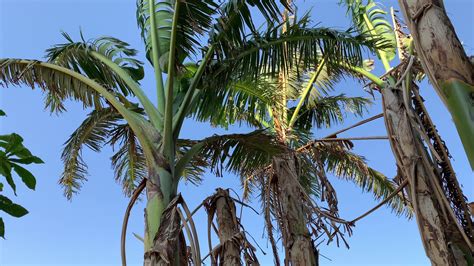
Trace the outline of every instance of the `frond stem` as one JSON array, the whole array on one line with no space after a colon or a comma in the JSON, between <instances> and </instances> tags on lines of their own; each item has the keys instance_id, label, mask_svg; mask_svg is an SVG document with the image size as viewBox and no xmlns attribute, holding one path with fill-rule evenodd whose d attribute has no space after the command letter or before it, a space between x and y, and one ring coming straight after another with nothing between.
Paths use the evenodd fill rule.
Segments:
<instances>
[{"instance_id":1,"label":"frond stem","mask_svg":"<svg viewBox=\"0 0 474 266\"><path fill-rule=\"evenodd\" d=\"M320 74L326 62L327 61L323 58L320 62L315 72L312 77L309 81L305 89L304 90L302 95L290 120L288 128L291 130L298 117L299 112L303 105L306 100L309 93L313 87L313 85L316 81Z\"/></svg>"},{"instance_id":2,"label":"frond stem","mask_svg":"<svg viewBox=\"0 0 474 266\"><path fill-rule=\"evenodd\" d=\"M164 145L163 149L166 156L170 161L174 161L173 124L173 104L174 100L173 93L174 87L175 71L176 67L175 65L176 49L176 44L178 24L179 13L180 1L175 1L175 8L173 18L171 34L170 46L170 50L168 64L167 89L165 97L166 97L165 113L164 122L164 132L163 137L164 141Z\"/></svg>"},{"instance_id":3,"label":"frond stem","mask_svg":"<svg viewBox=\"0 0 474 266\"><path fill-rule=\"evenodd\" d=\"M326 139L332 138L338 134L339 134L354 128L372 121L382 117L385 115L382 113L380 114L379 114L364 120L357 123L348 127L335 132L323 138L323 140ZM313 143L312 141L297 149L296 151L299 152L303 151L313 145Z\"/></svg>"},{"instance_id":4,"label":"frond stem","mask_svg":"<svg viewBox=\"0 0 474 266\"><path fill-rule=\"evenodd\" d=\"M384 67L386 71L389 71L391 68L390 64L387 58L386 52L380 49L377 49L377 53L378 53ZM370 33L373 37L377 37L378 35L376 31L374 26L368 17L367 13L365 12L364 11L363 17L366 24L369 29Z\"/></svg>"},{"instance_id":5,"label":"frond stem","mask_svg":"<svg viewBox=\"0 0 474 266\"><path fill-rule=\"evenodd\" d=\"M163 80L162 73L159 60L160 56L160 49L158 33L158 26L156 21L155 12L155 1L149 1L150 22L151 26L150 25L152 48L152 59L154 70L156 82L157 92L158 109L162 115L164 112L165 104L164 85Z\"/></svg>"},{"instance_id":6,"label":"frond stem","mask_svg":"<svg viewBox=\"0 0 474 266\"><path fill-rule=\"evenodd\" d=\"M100 94L109 101L112 106L120 113L129 124L132 129L136 135L142 145L144 152L149 155L152 155L153 153L148 137L144 134L137 118L134 113L128 110L123 104L118 101L116 97L99 84L93 80L86 77L72 70L53 64L42 62L37 62L40 66L60 72L70 76L82 82ZM19 63L28 64L32 61L24 60L18 60Z\"/></svg>"},{"instance_id":7,"label":"frond stem","mask_svg":"<svg viewBox=\"0 0 474 266\"><path fill-rule=\"evenodd\" d=\"M380 78L366 70L361 67L359 67L343 63L339 63L339 65L362 75L377 85L377 86L382 87L384 86L384 81Z\"/></svg>"},{"instance_id":8,"label":"frond stem","mask_svg":"<svg viewBox=\"0 0 474 266\"><path fill-rule=\"evenodd\" d=\"M151 102L144 92L137 83L132 79L128 73L111 60L105 56L95 51L90 51L91 55L109 67L123 80L138 99L143 106L149 118L153 125L157 128L161 128L163 123L162 118L159 113L155 106Z\"/></svg>"},{"instance_id":9,"label":"frond stem","mask_svg":"<svg viewBox=\"0 0 474 266\"><path fill-rule=\"evenodd\" d=\"M339 138L328 138L318 139L312 140L312 143L319 142L338 141L343 141L362 140L384 140L389 139L388 136L370 136L366 137L357 137Z\"/></svg>"},{"instance_id":10,"label":"frond stem","mask_svg":"<svg viewBox=\"0 0 474 266\"><path fill-rule=\"evenodd\" d=\"M192 99L196 97L195 91L197 87L207 65L211 59L213 55L215 49L214 45L210 45L207 52L198 68L188 89L185 96L183 101L180 106L179 109L174 118L173 125L173 130L175 138L179 137L179 132L181 129L182 124L189 110Z\"/></svg>"},{"instance_id":11,"label":"frond stem","mask_svg":"<svg viewBox=\"0 0 474 266\"><path fill-rule=\"evenodd\" d=\"M352 224L364 218L369 215L373 212L378 209L400 193L403 189L408 183L408 179L405 179L399 186L398 188L389 195L382 201L374 207L368 211L356 218L349 222Z\"/></svg>"},{"instance_id":12,"label":"frond stem","mask_svg":"<svg viewBox=\"0 0 474 266\"><path fill-rule=\"evenodd\" d=\"M135 203L139 196L146 186L146 179L143 179L140 183L139 185L134 192L126 209L126 211L124 217L122 226L121 239L121 252L122 266L126 266L126 250L125 246L126 238L126 234L128 223L129 217L132 209Z\"/></svg>"}]
</instances>

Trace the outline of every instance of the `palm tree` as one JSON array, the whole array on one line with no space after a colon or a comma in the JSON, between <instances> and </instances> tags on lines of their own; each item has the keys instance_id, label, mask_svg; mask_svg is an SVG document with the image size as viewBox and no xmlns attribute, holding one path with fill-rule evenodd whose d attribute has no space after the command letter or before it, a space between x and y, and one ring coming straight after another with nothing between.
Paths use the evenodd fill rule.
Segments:
<instances>
[{"instance_id":1,"label":"palm tree","mask_svg":"<svg viewBox=\"0 0 474 266\"><path fill-rule=\"evenodd\" d=\"M472 115L474 111L474 65L466 53L461 43L447 14L442 1L406 1L399 1L407 24L413 37L414 44L419 58L424 70L427 74L436 91L449 110L452 116L472 168L474 171L474 142L472 137L474 134L474 119ZM407 14L415 14L410 16Z\"/></svg>"},{"instance_id":2,"label":"palm tree","mask_svg":"<svg viewBox=\"0 0 474 266\"><path fill-rule=\"evenodd\" d=\"M359 30L369 32L373 38L382 34L384 42L392 43L392 49L379 50L377 54L384 64L387 73L380 78L356 66L346 66L352 70L371 80L382 94L385 120L386 126L399 171L402 178L408 181L409 186L407 190L412 203L426 253L433 265L465 265L472 260L472 223L467 204L450 162L449 152L434 126L424 105L415 82L417 78L423 75L421 66L416 62L411 38L404 33L392 9L394 28L384 19L385 12L378 7L374 2L370 1L365 5L360 1L344 1L348 6L348 10ZM392 70L389 63L394 57L398 48L401 64Z\"/></svg>"},{"instance_id":3,"label":"palm tree","mask_svg":"<svg viewBox=\"0 0 474 266\"><path fill-rule=\"evenodd\" d=\"M105 37L90 41L83 40L76 42L66 34L67 43L55 46L47 51L48 62L19 59L0 59L0 79L4 85L21 85L38 86L46 92L46 104L53 111L64 111L63 101L67 99L77 100L92 111L67 142L62 157L65 163L65 170L60 181L65 188L65 195L70 198L78 190L85 179L86 167L81 157L81 148L85 145L97 151L105 144L116 143L121 146L113 158L117 178L125 185L126 191L131 191L140 179L145 180L140 187L146 187L145 234L145 265L163 265L184 258L182 244L179 227L180 219L176 205L183 203L177 192L179 181L186 177L200 175L199 165L192 162L206 162L209 167L218 167L231 155L240 154L240 159L228 158L227 166L230 170L246 163L256 167L265 162L266 156L277 149L272 140L261 131L250 134L215 136L199 141L187 141L179 139L182 123L191 112L213 112L225 102L227 108L238 108L245 100L234 102L232 97L225 92L228 84L232 81L226 74L232 73L233 77L256 77L264 67L270 66L274 73L288 68L286 58L280 56L298 51L304 55L306 65L317 63L321 52L336 55L330 60L346 62L342 55L353 54L360 59L360 49L364 42L362 38L322 28L303 28L282 34L279 26L271 22L278 19L279 13L276 1L266 0L233 0L220 4L216 1L204 0L173 1L169 0L153 1L137 0L137 18L146 49L147 58L153 66L158 104L154 105L139 83L144 74L141 62L134 58L136 50L130 48L128 44L115 38ZM267 27L262 31L258 31L253 22L250 10L251 5L267 19ZM218 81L220 86L210 86L210 82ZM139 103L134 103L131 96L135 96ZM285 6L287 1L279 1ZM214 97L221 97L220 102Z\"/></svg>"},{"instance_id":4,"label":"palm tree","mask_svg":"<svg viewBox=\"0 0 474 266\"><path fill-rule=\"evenodd\" d=\"M336 135L329 136L332 139L313 141L311 130L315 128L328 127L344 121L346 111L361 117L370 100L359 97L348 97L343 94L330 96L329 93L345 72L340 66L340 62L360 63L358 55L350 54L342 61L333 61L331 57L338 58L337 54L318 54L318 63L308 67L298 62L304 62L304 53L295 52L285 57L291 66L288 70L268 73L269 66L257 75L257 79L229 78L234 81L226 92L240 105L230 105L225 100L219 109L202 108L193 113L198 121L209 121L214 125L227 127L229 124L244 123L261 130L266 129L273 134L284 150L273 156L265 157L270 159L263 168L245 164L241 167L228 167L241 175L245 196L254 191L259 191L264 207L269 238L273 248L276 264L280 263L273 235L272 215L276 219L285 249L285 265L316 265L318 257L310 236L319 237L322 232L326 232L331 239L344 236L334 222L341 223L350 232L350 223L338 218L338 205L336 193L325 173L330 172L341 178L353 181L367 191L372 191L376 198L386 198L396 190L396 184L366 164L364 158L351 152L352 145L350 141L338 140ZM285 18L281 29L282 33L301 30L309 24L309 19L306 14L300 20ZM390 203L399 214L405 211L401 193L399 197L391 198ZM329 210L325 212L315 204L314 197L327 201ZM223 101L222 96L218 95L203 102L203 108L210 101ZM232 72L218 72L228 79ZM216 75L214 79L219 84L221 79L220 75ZM250 95L254 98L248 101L240 101ZM313 229L311 235L308 228Z\"/></svg>"}]
</instances>

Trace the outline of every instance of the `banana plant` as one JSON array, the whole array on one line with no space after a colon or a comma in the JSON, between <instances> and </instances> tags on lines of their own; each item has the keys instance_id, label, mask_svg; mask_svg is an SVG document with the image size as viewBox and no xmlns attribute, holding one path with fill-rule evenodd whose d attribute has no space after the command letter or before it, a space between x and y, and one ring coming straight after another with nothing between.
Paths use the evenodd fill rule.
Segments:
<instances>
[{"instance_id":1,"label":"banana plant","mask_svg":"<svg viewBox=\"0 0 474 266\"><path fill-rule=\"evenodd\" d=\"M372 81L373 85L381 92L386 126L389 135L392 148L401 175L408 183L407 193L412 203L426 253L433 265L467 265L472 264L472 247L473 224L466 201L450 161L449 152L433 124L428 112L424 106L416 84L416 78L424 75L423 70L415 59L418 54L413 48L412 41L400 26L400 22L392 9L394 28L386 33L393 35L385 40L392 43L395 38L397 44L391 48L392 53L398 50L401 64L393 69L388 65L384 63L386 74L380 78L358 66L345 66L349 69ZM368 6L382 10L374 5L372 1L344 1L356 25L363 23L369 24L370 20L365 21L359 10L369 11ZM378 54L383 62L383 51L379 50ZM371 37L376 36L377 32L371 31ZM378 25L391 25L387 21ZM385 56L385 62L390 61L390 57ZM376 11L382 15L386 11Z\"/></svg>"},{"instance_id":2,"label":"banana plant","mask_svg":"<svg viewBox=\"0 0 474 266\"><path fill-rule=\"evenodd\" d=\"M126 191L131 191L135 180L146 178L145 243L145 265L158 265L178 260L183 250L177 249L179 232L171 231L179 221L173 215L177 200L179 182L189 173L192 177L200 174L199 170L190 167L199 154L206 154L212 168L227 160L229 169L248 161L258 165L265 158L258 150L273 150L272 140L266 137L263 131L246 135L212 136L200 141L181 141L179 137L185 118L195 111L209 110L224 103L238 105L242 102L234 102L232 97L224 92L231 81L225 74L231 74L235 77L257 77L263 68L270 68L271 72L283 71L288 68L288 61L282 55L298 52L304 55L306 66L319 61L319 53L337 55L329 60L340 60L344 54L349 53L360 57L360 49L365 40L346 33L323 28L296 28L283 34L280 29L283 25L274 25L279 16L279 4L274 0L235 0L223 2L207 0L163 0L159 1L137 0L137 20L145 46L147 59L152 64L156 87L146 91L139 83L144 74L142 63L135 58L137 52L124 42L112 37L104 37L88 41L82 36L79 42L64 34L67 42L53 47L47 51L47 61L19 59L0 59L0 79L4 85L25 85L42 88L46 95L46 105L53 111L65 111L64 100L71 99L82 102L84 108L93 110L67 142L62 157L65 163L65 169L61 180L67 197L71 197L86 179L86 166L81 157L81 147L85 145L95 151L107 143L123 143L113 160L117 178L124 181ZM263 30L258 30L253 21L251 10L259 13L267 22ZM221 76L220 87L207 86ZM233 159L236 153L247 155L246 159ZM172 236L165 246L163 237L168 234ZM157 98L157 105L149 98L150 94ZM138 154L143 154L144 161L137 161ZM212 100L216 96L223 97L223 101ZM281 5L287 5L286 1L281 0Z\"/></svg>"}]
</instances>

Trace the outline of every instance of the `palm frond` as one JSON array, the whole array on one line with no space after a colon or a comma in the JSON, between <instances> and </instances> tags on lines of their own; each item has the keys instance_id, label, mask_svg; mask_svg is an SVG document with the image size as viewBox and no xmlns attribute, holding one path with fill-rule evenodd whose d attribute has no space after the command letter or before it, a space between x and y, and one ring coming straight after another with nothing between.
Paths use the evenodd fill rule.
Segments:
<instances>
[{"instance_id":1,"label":"palm frond","mask_svg":"<svg viewBox=\"0 0 474 266\"><path fill-rule=\"evenodd\" d=\"M365 158L350 151L347 147L339 143L316 142L312 147L310 154L315 161L324 164L328 172L332 173L337 177L353 182L360 187L364 191L372 193L376 199L384 199L397 189L397 185L381 173L372 168L367 165ZM404 195L399 194L388 202L393 211L399 215L405 214L410 217L412 215L410 210L405 205L406 201Z\"/></svg>"},{"instance_id":2,"label":"palm frond","mask_svg":"<svg viewBox=\"0 0 474 266\"><path fill-rule=\"evenodd\" d=\"M115 72L100 61L91 55L91 52L95 52L104 56L126 71L127 74L137 82L144 77L143 63L133 57L137 55L137 51L129 47L129 44L113 37L102 37L86 41L81 33L82 40L76 43L67 33L63 32L62 34L68 43L58 44L46 50L46 57L50 63L65 67L90 78L110 90L116 90L120 89L123 95L127 96L131 91L122 79Z\"/></svg>"},{"instance_id":3,"label":"palm frond","mask_svg":"<svg viewBox=\"0 0 474 266\"><path fill-rule=\"evenodd\" d=\"M65 111L63 101L67 99L71 99L82 102L84 108L94 106L97 99L100 99L99 94L84 82L71 74L50 64L35 60L11 59L0 59L0 85L4 86L15 85L25 85L34 88L38 85L46 94L45 103L46 107L50 107L52 111Z\"/></svg>"},{"instance_id":4,"label":"palm frond","mask_svg":"<svg viewBox=\"0 0 474 266\"><path fill-rule=\"evenodd\" d=\"M280 21L280 13L278 5L275 0L227 0L219 9L220 16L216 20L210 33L210 44L215 47L216 54L224 54L235 46L241 46L246 38L249 30L251 34L257 33L257 29L253 21L251 9L255 7L265 19L267 23L271 24L275 21ZM290 5L288 0L279 0L283 7L291 9Z\"/></svg>"},{"instance_id":5,"label":"palm frond","mask_svg":"<svg viewBox=\"0 0 474 266\"><path fill-rule=\"evenodd\" d=\"M304 70L302 76L301 73L302 66L290 72L287 76L293 80L288 87L292 89L292 93L288 95L290 100L296 100L301 98L305 88L309 85L311 85L311 89L306 99L306 103L311 103L322 97L330 95L330 92L334 91L337 84L347 76L353 75L353 73L340 66L339 64L330 66L331 62L325 62L322 66L313 84L309 84L312 80L313 76L319 67L313 66ZM294 77L300 75L296 81Z\"/></svg>"},{"instance_id":6,"label":"palm frond","mask_svg":"<svg viewBox=\"0 0 474 266\"><path fill-rule=\"evenodd\" d=\"M273 156L284 151L285 147L278 143L273 136L269 135L263 130L257 130L247 134L239 134L217 135L206 138L200 141L195 141L193 147L184 155L182 160L178 161L176 169L182 168L189 163L190 160L195 157L200 158L206 162L210 170L218 176L221 176L224 170L235 173L238 173L243 176L253 172L264 167L270 163Z\"/></svg>"},{"instance_id":7,"label":"palm frond","mask_svg":"<svg viewBox=\"0 0 474 266\"><path fill-rule=\"evenodd\" d=\"M352 65L358 65L362 63L362 51L366 48L371 49L374 45L374 41L369 40L363 35L354 35L352 31L339 31L327 28L319 27L308 27L309 19L305 15L301 20L287 27L285 31L282 30L283 25L270 25L262 32L252 34L244 39L242 44L236 45L224 51L216 51L216 57L224 63L220 64L226 69L221 69L219 73L238 73L237 76L244 77L256 77L261 73L270 73L274 74L282 72L286 72L294 65L300 65L304 69L316 66L322 57L327 58L330 66L337 65L346 63Z\"/></svg>"},{"instance_id":8,"label":"palm frond","mask_svg":"<svg viewBox=\"0 0 474 266\"><path fill-rule=\"evenodd\" d=\"M343 94L333 96L326 96L311 98L308 99L300 113L295 123L295 127L300 129L309 130L315 125L318 128L324 127L328 128L335 124L343 122L346 116L346 113L351 113L357 116L362 116L367 109L367 106L372 103L369 99L361 97L348 97ZM291 116L295 109L294 107L289 110Z\"/></svg>"},{"instance_id":9,"label":"palm frond","mask_svg":"<svg viewBox=\"0 0 474 266\"><path fill-rule=\"evenodd\" d=\"M226 128L230 125L240 122L244 122L257 128L262 126L259 120L266 117L267 107L276 103L275 99L278 93L277 84L266 78L265 75L260 75L257 80L238 80L225 84L216 83L211 74L205 76L200 94L190 114L198 121L209 121L212 125ZM279 107L285 108L283 105Z\"/></svg>"},{"instance_id":10,"label":"palm frond","mask_svg":"<svg viewBox=\"0 0 474 266\"><path fill-rule=\"evenodd\" d=\"M340 3L344 3L347 7L347 13L351 16L353 21L359 32L365 34L368 39L378 39L378 44L385 43L386 47L382 50L384 54L378 54L379 57L384 56L388 62L394 59L396 55L397 44L395 35L391 25L386 18L387 12L382 9L374 0L341 0Z\"/></svg>"},{"instance_id":11,"label":"palm frond","mask_svg":"<svg viewBox=\"0 0 474 266\"><path fill-rule=\"evenodd\" d=\"M202 181L203 176L207 167L209 166L208 162L199 156L194 156L191 160L185 167L182 173L180 178L182 178L186 183L188 182L194 185L199 185ZM195 143L194 141L190 141L181 139L178 139L178 145L179 149L177 151L176 160L179 161L192 147Z\"/></svg>"},{"instance_id":12,"label":"palm frond","mask_svg":"<svg viewBox=\"0 0 474 266\"><path fill-rule=\"evenodd\" d=\"M111 157L112 165L115 175L115 179L120 185L121 183L124 192L127 196L131 196L136 187L143 179L147 177L147 170L145 157L142 149L135 135L130 126L126 124L122 124L115 127L109 132L110 138L109 142L113 147L118 144L119 148L115 154Z\"/></svg>"},{"instance_id":13,"label":"palm frond","mask_svg":"<svg viewBox=\"0 0 474 266\"><path fill-rule=\"evenodd\" d=\"M84 145L96 152L99 152L101 148L106 142L111 129L116 126L116 122L121 118L113 108L103 108L105 109L95 110L88 114L87 118L82 123L71 135L65 143L61 158L64 164L64 170L59 181L60 185L64 187L64 195L69 199L80 190L83 182L87 180L87 166L82 157L82 149Z\"/></svg>"},{"instance_id":14,"label":"palm frond","mask_svg":"<svg viewBox=\"0 0 474 266\"><path fill-rule=\"evenodd\" d=\"M182 63L187 57L196 53L195 47L200 45L200 38L211 29L212 21L218 7L216 3L212 0L187 0L182 2L181 0L178 19L177 53L176 54L178 63ZM166 69L169 54L171 34L172 23L174 12L175 0L137 0L137 11L136 15L138 25L141 30L141 35L145 45L148 60L153 64L151 57L151 29L152 27L150 17L150 4L155 5L156 28L158 37L160 61L161 69Z\"/></svg>"}]
</instances>

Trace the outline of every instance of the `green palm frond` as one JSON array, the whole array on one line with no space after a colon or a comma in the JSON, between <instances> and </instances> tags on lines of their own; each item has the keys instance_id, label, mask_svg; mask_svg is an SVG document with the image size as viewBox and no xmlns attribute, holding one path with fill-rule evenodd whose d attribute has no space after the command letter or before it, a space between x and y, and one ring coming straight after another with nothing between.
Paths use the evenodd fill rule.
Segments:
<instances>
[{"instance_id":1,"label":"green palm frond","mask_svg":"<svg viewBox=\"0 0 474 266\"><path fill-rule=\"evenodd\" d=\"M386 64L394 59L396 55L397 44L395 35L391 25L386 18L387 11L386 13L374 0L341 0L340 2L345 4L347 7L347 13L352 16L353 21L359 32L365 34L369 40L377 38L380 45L383 42L387 46L378 53L379 58L387 62Z\"/></svg>"},{"instance_id":2,"label":"green palm frond","mask_svg":"<svg viewBox=\"0 0 474 266\"><path fill-rule=\"evenodd\" d=\"M376 199L384 199L397 189L397 185L381 173L368 166L366 162L365 158L350 151L347 146L339 143L317 142L311 148L310 155L316 162L320 162L325 166L327 171L333 174L337 177L353 182L360 187L364 191L372 193ZM413 214L405 205L406 199L401 193L388 202L393 211L399 215L406 214L409 218Z\"/></svg>"},{"instance_id":3,"label":"green palm frond","mask_svg":"<svg viewBox=\"0 0 474 266\"><path fill-rule=\"evenodd\" d=\"M272 156L282 151L282 147L277 143L275 142L273 137L265 134L263 130L258 130L248 134L235 134L224 136L211 137L212 142L208 140L206 146L203 150L201 156L208 159L210 162L210 166L218 175L222 173L222 169L226 169L228 171L245 175L267 165L271 160Z\"/></svg>"},{"instance_id":4,"label":"green palm frond","mask_svg":"<svg viewBox=\"0 0 474 266\"><path fill-rule=\"evenodd\" d=\"M365 111L367 111L367 107L372 103L369 99L361 97L348 97L343 94L333 96L316 97L307 101L303 107L295 123L295 127L300 129L309 130L314 126L318 128L324 127L328 128L335 124L344 122L347 113L351 113L357 116L362 116ZM295 109L294 107L289 110L291 116Z\"/></svg>"},{"instance_id":5,"label":"green palm frond","mask_svg":"<svg viewBox=\"0 0 474 266\"><path fill-rule=\"evenodd\" d=\"M81 33L82 40L79 42L74 42L66 32L61 33L68 42L63 44L58 44L46 50L46 57L48 61L54 64L65 67L90 78L94 80L103 86L111 90L116 89L120 89L123 95L127 96L131 91L120 76L102 62L90 54L93 52L99 53L110 60L125 71L132 78L137 82L144 77L143 63L133 57L137 55L137 51L129 47L129 44L113 37L102 37L88 41L84 40Z\"/></svg>"},{"instance_id":6,"label":"green palm frond","mask_svg":"<svg viewBox=\"0 0 474 266\"><path fill-rule=\"evenodd\" d=\"M269 24L280 20L280 11L277 3L273 0L227 0L219 9L220 16L216 20L210 33L210 44L215 47L216 55L225 55L236 46L241 46L249 33L254 34L258 32L252 18L252 10L250 9L256 8ZM283 7L290 8L289 0L279 0Z\"/></svg>"},{"instance_id":7,"label":"green palm frond","mask_svg":"<svg viewBox=\"0 0 474 266\"><path fill-rule=\"evenodd\" d=\"M70 99L83 102L83 108L92 107L98 103L95 100L105 98L107 102L124 117L132 128L139 139L145 154L147 154L147 159L155 163L159 161L163 164L162 157L157 150L153 148L154 142L158 141L161 137L160 132L142 116L127 108L134 106L121 95L114 94L93 80L88 78L81 74L67 68L50 63L33 60L11 59L0 59L0 85L26 85L32 87L38 86L44 91L48 93L46 100L46 105L57 111L61 111L65 109L62 103L65 99Z\"/></svg>"},{"instance_id":8,"label":"green palm frond","mask_svg":"<svg viewBox=\"0 0 474 266\"><path fill-rule=\"evenodd\" d=\"M322 173L319 165L315 165L313 160L307 156L298 156L299 160L299 165L301 173L299 182L309 195L315 196L317 198L321 198L321 175Z\"/></svg>"},{"instance_id":9,"label":"green palm frond","mask_svg":"<svg viewBox=\"0 0 474 266\"><path fill-rule=\"evenodd\" d=\"M45 103L46 107L50 107L52 111L65 111L63 101L67 99L71 99L82 102L84 108L94 106L100 98L99 94L95 91L82 80L74 76L70 73L54 65L35 60L9 59L0 59L0 83L5 86L12 85L25 85L34 88L38 85L46 94Z\"/></svg>"},{"instance_id":10,"label":"green palm frond","mask_svg":"<svg viewBox=\"0 0 474 266\"><path fill-rule=\"evenodd\" d=\"M196 156L207 162L209 169L218 176L222 176L223 170L244 175L246 175L266 166L270 163L273 156L284 151L285 147L275 141L273 136L269 135L263 130L257 130L247 134L239 134L217 135L203 139L203 140L193 142L195 143L177 164L176 167L177 171L181 171L188 162Z\"/></svg>"},{"instance_id":11,"label":"green palm frond","mask_svg":"<svg viewBox=\"0 0 474 266\"><path fill-rule=\"evenodd\" d=\"M122 185L124 192L127 196L131 195L137 186L147 175L146 161L140 144L132 130L127 124L115 126L109 133L110 137L109 142L113 147L118 144L119 148L115 154L111 157L112 165L115 175L115 180Z\"/></svg>"},{"instance_id":12,"label":"green palm frond","mask_svg":"<svg viewBox=\"0 0 474 266\"><path fill-rule=\"evenodd\" d=\"M201 94L196 106L192 112L199 121L210 121L214 124L226 127L241 118L235 117L239 113L253 113L261 119L265 117L269 107L281 110L286 108L277 97L282 97L283 90L281 86L285 87L285 98L289 100L296 99L301 96L303 84L308 80L307 74L326 53L331 58L338 58L344 62L359 63L364 45L370 45L358 37L354 37L348 32L339 32L322 28L310 29L305 26L308 22L307 15L298 22L288 28L286 32L282 34L281 25L270 27L267 33L254 33L235 46L226 51L216 52L216 58L207 68L203 75L201 85ZM339 67L331 60L325 66L321 77L317 79L314 85L319 87L317 91L313 89L308 101L313 101L319 92L326 92L332 89L334 85L340 78L345 70ZM287 78L284 85L276 76L285 70ZM282 55L286 53L293 55L288 61ZM269 105L268 103L269 95L271 100ZM250 121L251 126L256 121Z\"/></svg>"},{"instance_id":13,"label":"green palm frond","mask_svg":"<svg viewBox=\"0 0 474 266\"><path fill-rule=\"evenodd\" d=\"M293 95L289 95L291 100L297 100L301 98L304 92L304 90L308 85L312 85L309 94L305 100L305 104L313 102L322 97L330 95L330 92L334 91L337 84L346 76L352 75L352 73L343 68L338 65L331 65L327 61L322 66L313 84L309 84L313 76L318 69L318 67L311 67L304 71L303 74L297 81L298 82L293 85L289 87L294 89ZM299 73L292 72L288 75L290 78L294 76Z\"/></svg>"},{"instance_id":14,"label":"green palm frond","mask_svg":"<svg viewBox=\"0 0 474 266\"><path fill-rule=\"evenodd\" d=\"M180 6L178 20L178 34L176 42L177 46L177 62L182 63L187 57L196 53L195 47L200 45L200 37L211 29L213 17L216 13L218 7L214 0L188 0L186 1L181 1ZM145 45L148 60L153 64L151 54L152 45L151 36L151 30L152 28L150 16L150 4L154 5L157 32L158 38L161 70L166 70L169 53L170 45L172 24L174 13L175 0L137 0L137 21L138 25L141 30L141 35Z\"/></svg>"},{"instance_id":15,"label":"green palm frond","mask_svg":"<svg viewBox=\"0 0 474 266\"><path fill-rule=\"evenodd\" d=\"M243 43L230 48L219 55L216 51L216 56L225 63L221 64L227 69L220 69L221 74L231 71L243 77L256 77L261 73L274 73L287 72L294 64L301 64L304 70L317 65L321 57L327 58L330 66L346 63L352 65L360 65L362 62L362 53L363 49L367 48L371 49L374 45L374 41L368 41L364 35L354 35L352 31L339 31L327 28L307 26L308 20L305 15L301 20L286 28L286 31L282 31L282 25L269 25L265 31L252 34L243 41Z\"/></svg>"},{"instance_id":16,"label":"green palm frond","mask_svg":"<svg viewBox=\"0 0 474 266\"><path fill-rule=\"evenodd\" d=\"M259 127L259 120L265 118L268 106L276 103L275 101L278 91L275 83L270 80L266 79L265 75L260 75L258 79L254 80L247 79L237 80L228 84L224 83L218 83L212 77L212 73L205 76L200 94L190 114L198 121L210 121L212 125L226 128L230 125L244 121L251 125ZM282 105L281 108L286 108ZM229 73L229 76L233 74Z\"/></svg>"},{"instance_id":17,"label":"green palm frond","mask_svg":"<svg viewBox=\"0 0 474 266\"><path fill-rule=\"evenodd\" d=\"M111 108L103 108L105 109L95 110L88 114L88 116L76 130L74 131L66 142L62 153L61 158L64 164L64 170L60 179L59 182L64 189L64 194L69 200L81 187L83 182L87 180L87 166L82 158L82 149L84 145L96 152L99 152L101 148L106 142L112 128L116 126L116 122L121 118L115 110Z\"/></svg>"}]
</instances>

